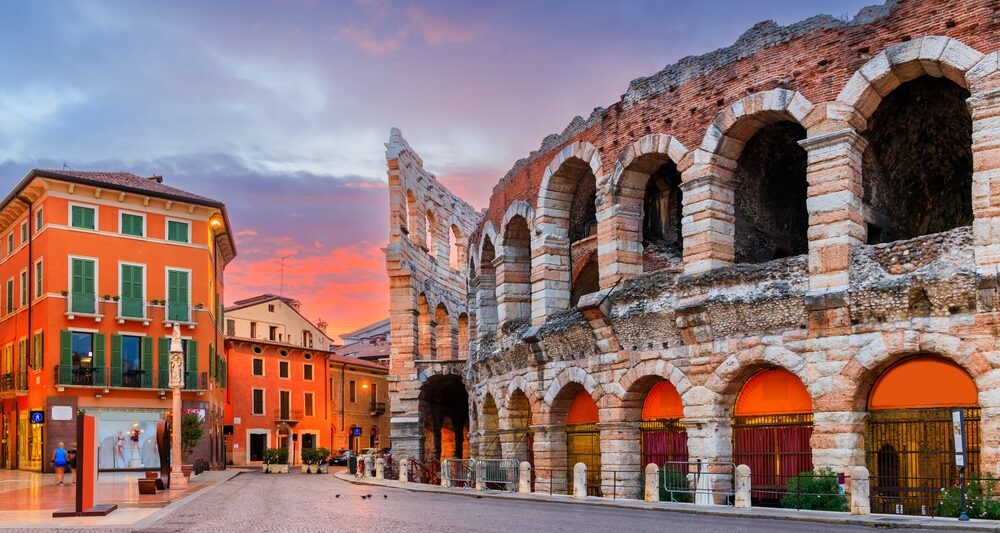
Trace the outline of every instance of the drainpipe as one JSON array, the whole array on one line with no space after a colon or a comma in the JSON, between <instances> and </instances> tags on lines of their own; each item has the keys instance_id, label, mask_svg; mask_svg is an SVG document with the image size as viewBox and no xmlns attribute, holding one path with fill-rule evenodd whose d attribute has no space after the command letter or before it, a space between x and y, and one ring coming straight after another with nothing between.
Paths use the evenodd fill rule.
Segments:
<instances>
[{"instance_id":1,"label":"drainpipe","mask_svg":"<svg viewBox=\"0 0 1000 533\"><path fill-rule=\"evenodd\" d=\"M32 322L33 294L34 283L33 278L33 257L32 242L33 244L32 212L33 202L21 195L16 198L26 205L28 210L28 214L26 222L28 225L28 234L27 283L27 325L26 360L30 360L33 347ZM20 453L19 447L20 438L15 439L15 468L19 469ZM27 377L27 370L25 367L24 372ZM44 471L45 460L43 464L42 470ZM45 455L45 450L43 450L43 460Z\"/></svg>"},{"instance_id":2,"label":"drainpipe","mask_svg":"<svg viewBox=\"0 0 1000 533\"><path fill-rule=\"evenodd\" d=\"M344 362L342 366L341 379L341 390L342 394L341 401L341 425L342 431L345 427L346 421L345 411L346 393L345 386L346 374L346 370L347 362ZM350 448L350 437L348 440L348 448Z\"/></svg>"}]
</instances>

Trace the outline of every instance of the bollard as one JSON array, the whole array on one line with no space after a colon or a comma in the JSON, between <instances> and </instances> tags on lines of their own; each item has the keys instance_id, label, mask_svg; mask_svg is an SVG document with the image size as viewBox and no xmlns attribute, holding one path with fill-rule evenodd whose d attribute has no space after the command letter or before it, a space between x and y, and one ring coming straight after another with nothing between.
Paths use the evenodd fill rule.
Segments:
<instances>
[{"instance_id":1,"label":"bollard","mask_svg":"<svg viewBox=\"0 0 1000 533\"><path fill-rule=\"evenodd\" d=\"M870 477L868 469L863 466L858 466L851 469L850 474L851 481L850 506L850 511L852 515L871 515L870 502Z\"/></svg>"},{"instance_id":2,"label":"bollard","mask_svg":"<svg viewBox=\"0 0 1000 533\"><path fill-rule=\"evenodd\" d=\"M450 460L446 459L441 462L441 476L440 485L443 487L450 487L450 478L449 461Z\"/></svg>"},{"instance_id":3,"label":"bollard","mask_svg":"<svg viewBox=\"0 0 1000 533\"><path fill-rule=\"evenodd\" d=\"M587 467L584 463L580 462L574 466L573 484L574 488L573 493L576 498L585 498L587 495Z\"/></svg>"},{"instance_id":4,"label":"bollard","mask_svg":"<svg viewBox=\"0 0 1000 533\"><path fill-rule=\"evenodd\" d=\"M380 457L375 461L375 479L381 480L384 479L384 472L385 462L384 458Z\"/></svg>"},{"instance_id":5,"label":"bollard","mask_svg":"<svg viewBox=\"0 0 1000 533\"><path fill-rule=\"evenodd\" d=\"M522 461L519 466L518 493L531 493L531 483L532 467L530 463L526 461Z\"/></svg>"},{"instance_id":6,"label":"bollard","mask_svg":"<svg viewBox=\"0 0 1000 533\"><path fill-rule=\"evenodd\" d=\"M651 502L659 501L659 468L655 463L651 463L646 466L645 471L644 501Z\"/></svg>"},{"instance_id":7,"label":"bollard","mask_svg":"<svg viewBox=\"0 0 1000 533\"><path fill-rule=\"evenodd\" d=\"M477 461L474 459L470 459L470 464L469 468L471 473L475 478L474 488L479 491L484 490L483 484L477 468Z\"/></svg>"},{"instance_id":8,"label":"bollard","mask_svg":"<svg viewBox=\"0 0 1000 533\"><path fill-rule=\"evenodd\" d=\"M746 509L751 508L751 473L750 468L746 465L741 464L736 467L735 474L735 485L734 508Z\"/></svg>"},{"instance_id":9,"label":"bollard","mask_svg":"<svg viewBox=\"0 0 1000 533\"><path fill-rule=\"evenodd\" d=\"M402 458L399 463L399 476L398 481L401 483L407 483L409 474L409 458Z\"/></svg>"}]
</instances>

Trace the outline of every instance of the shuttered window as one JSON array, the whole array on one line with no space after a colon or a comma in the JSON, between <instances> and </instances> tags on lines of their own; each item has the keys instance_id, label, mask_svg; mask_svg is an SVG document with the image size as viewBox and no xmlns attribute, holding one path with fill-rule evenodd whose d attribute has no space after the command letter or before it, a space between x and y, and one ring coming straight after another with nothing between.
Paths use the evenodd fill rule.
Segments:
<instances>
[{"instance_id":1,"label":"shuttered window","mask_svg":"<svg viewBox=\"0 0 1000 533\"><path fill-rule=\"evenodd\" d=\"M167 221L167 240L176 242L189 243L189 224L185 222L169 220L171 221Z\"/></svg>"},{"instance_id":2,"label":"shuttered window","mask_svg":"<svg viewBox=\"0 0 1000 533\"><path fill-rule=\"evenodd\" d=\"M135 318L145 318L144 290L144 268L139 265L131 265L123 264L121 267L121 291L120 310L121 316Z\"/></svg>"},{"instance_id":3,"label":"shuttered window","mask_svg":"<svg viewBox=\"0 0 1000 533\"><path fill-rule=\"evenodd\" d=\"M95 273L95 262L92 260L74 258L71 262L71 272L72 276L71 287L71 308L73 312L94 314L96 310Z\"/></svg>"},{"instance_id":4,"label":"shuttered window","mask_svg":"<svg viewBox=\"0 0 1000 533\"><path fill-rule=\"evenodd\" d=\"M75 205L71 207L71 226L75 228L88 229L96 229L95 222L95 209L91 207L79 206Z\"/></svg>"},{"instance_id":5,"label":"shuttered window","mask_svg":"<svg viewBox=\"0 0 1000 533\"><path fill-rule=\"evenodd\" d=\"M121 213L121 233L125 235L140 236L144 236L144 216L127 213Z\"/></svg>"},{"instance_id":6,"label":"shuttered window","mask_svg":"<svg viewBox=\"0 0 1000 533\"><path fill-rule=\"evenodd\" d=\"M190 318L189 307L189 273L185 271L175 270L167 270L168 286L168 300L167 304L168 312L168 320L183 322L188 322Z\"/></svg>"}]
</instances>

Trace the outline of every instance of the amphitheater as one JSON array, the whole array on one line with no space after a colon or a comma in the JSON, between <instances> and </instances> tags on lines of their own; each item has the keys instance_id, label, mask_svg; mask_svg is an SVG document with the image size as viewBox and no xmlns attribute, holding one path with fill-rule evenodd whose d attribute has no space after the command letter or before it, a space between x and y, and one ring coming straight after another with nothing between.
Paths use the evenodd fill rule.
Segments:
<instances>
[{"instance_id":1,"label":"amphitheater","mask_svg":"<svg viewBox=\"0 0 1000 533\"><path fill-rule=\"evenodd\" d=\"M800 471L866 466L871 473L872 511L922 513L957 477L952 419L955 410L964 414L969 475L996 474L1000 461L1000 348L997 343L1000 236L1000 4L988 1L892 0L863 10L851 21L821 15L787 26L759 22L728 48L689 58L632 82L619 102L573 120L497 181L487 209L478 211L442 186L396 128L386 145L391 209L390 238L386 253L391 295L391 436L395 455L425 461L448 457L509 458L532 463L536 490L565 491L574 463L588 466L588 493L610 497L646 466L702 461L721 471L733 463L751 466L755 499L764 500Z\"/></svg>"}]
</instances>

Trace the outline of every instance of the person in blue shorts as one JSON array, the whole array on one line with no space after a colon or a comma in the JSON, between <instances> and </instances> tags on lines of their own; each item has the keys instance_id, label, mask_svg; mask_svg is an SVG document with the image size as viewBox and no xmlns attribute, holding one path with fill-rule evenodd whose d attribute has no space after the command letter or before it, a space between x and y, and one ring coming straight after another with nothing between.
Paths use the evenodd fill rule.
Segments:
<instances>
[{"instance_id":1,"label":"person in blue shorts","mask_svg":"<svg viewBox=\"0 0 1000 533\"><path fill-rule=\"evenodd\" d=\"M63 442L59 442L58 447L53 451L52 462L55 468L56 476L58 480L58 485L63 485L66 466L68 465L67 451Z\"/></svg>"}]
</instances>

